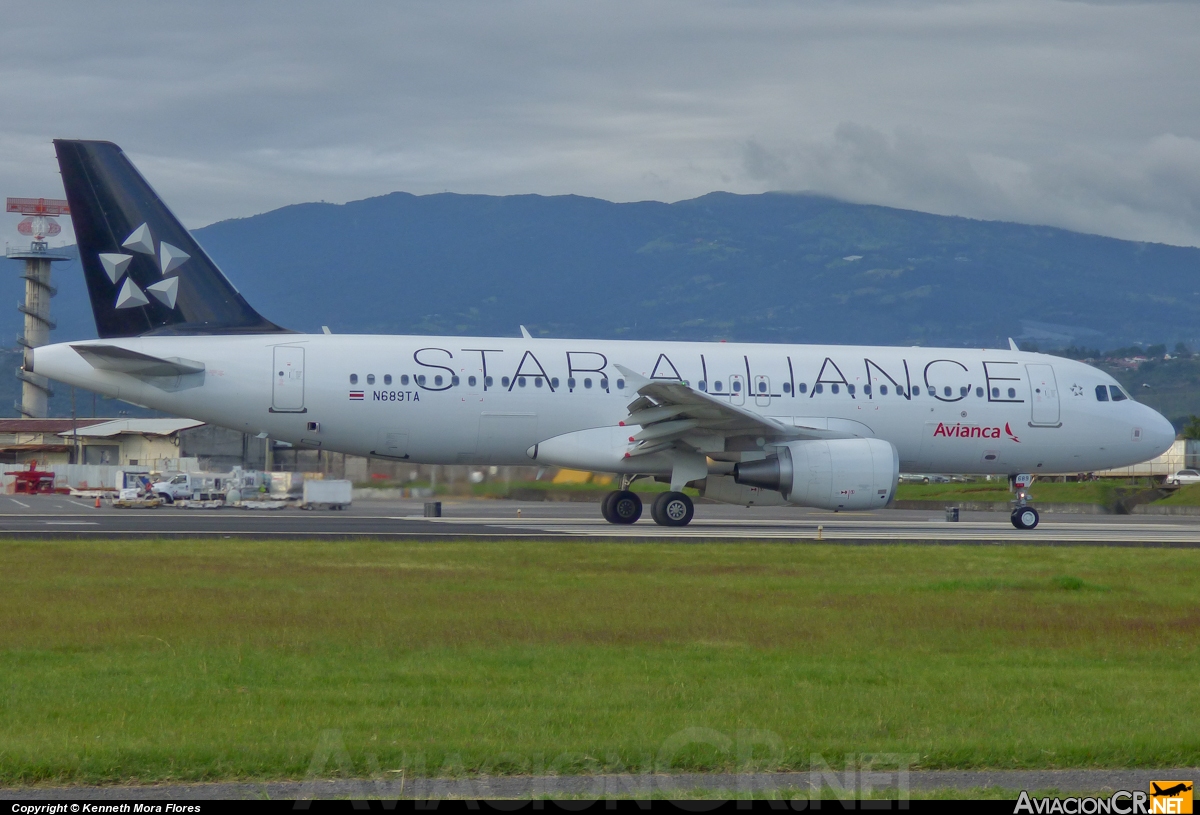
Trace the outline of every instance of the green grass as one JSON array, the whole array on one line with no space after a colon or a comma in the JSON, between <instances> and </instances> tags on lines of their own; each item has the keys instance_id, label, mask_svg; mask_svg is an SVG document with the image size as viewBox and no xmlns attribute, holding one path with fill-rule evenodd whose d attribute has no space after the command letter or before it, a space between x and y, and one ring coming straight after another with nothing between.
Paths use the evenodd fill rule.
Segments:
<instances>
[{"instance_id":1,"label":"green grass","mask_svg":"<svg viewBox=\"0 0 1200 815\"><path fill-rule=\"evenodd\" d=\"M1180 506L1200 506L1200 484L1194 484L1181 487L1166 498L1154 502L1155 505Z\"/></svg>"},{"instance_id":2,"label":"green grass","mask_svg":"<svg viewBox=\"0 0 1200 815\"><path fill-rule=\"evenodd\" d=\"M154 542L0 542L0 784L305 777L321 744L324 775L405 769L410 773L572 771L621 768L698 769L744 766L809 769L813 753L837 767L852 753L903 753L925 767L1195 766L1200 758L1200 683L1196 683L1200 551L1166 549L566 543L259 542L210 540Z\"/></svg>"}]
</instances>

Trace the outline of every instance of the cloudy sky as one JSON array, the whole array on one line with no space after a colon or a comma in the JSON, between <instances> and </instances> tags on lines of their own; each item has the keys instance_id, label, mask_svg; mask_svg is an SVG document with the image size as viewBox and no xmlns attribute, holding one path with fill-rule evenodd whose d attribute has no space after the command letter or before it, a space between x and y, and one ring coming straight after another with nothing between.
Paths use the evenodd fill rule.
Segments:
<instances>
[{"instance_id":1,"label":"cloudy sky","mask_svg":"<svg viewBox=\"0 0 1200 815\"><path fill-rule=\"evenodd\" d=\"M50 139L57 137L107 138L120 144L190 228L306 200L348 201L394 191L577 194L616 200L679 200L714 191L808 190L852 200L949 214L1047 224L1132 239L1200 246L1200 2L922 2L820 2L579 2L516 0L319 3L209 2L6 4L0 63L0 195L61 195ZM16 216L5 215L0 237L16 242Z\"/></svg>"}]
</instances>

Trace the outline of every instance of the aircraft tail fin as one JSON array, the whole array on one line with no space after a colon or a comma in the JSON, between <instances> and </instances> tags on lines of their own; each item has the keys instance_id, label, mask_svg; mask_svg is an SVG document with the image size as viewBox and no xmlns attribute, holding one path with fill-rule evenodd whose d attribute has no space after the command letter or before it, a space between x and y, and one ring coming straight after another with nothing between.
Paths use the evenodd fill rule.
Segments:
<instances>
[{"instance_id":1,"label":"aircraft tail fin","mask_svg":"<svg viewBox=\"0 0 1200 815\"><path fill-rule=\"evenodd\" d=\"M98 333L102 339L154 334L222 334L273 333L285 331L256 312L175 217L117 145L105 141L54 140Z\"/></svg>"}]
</instances>

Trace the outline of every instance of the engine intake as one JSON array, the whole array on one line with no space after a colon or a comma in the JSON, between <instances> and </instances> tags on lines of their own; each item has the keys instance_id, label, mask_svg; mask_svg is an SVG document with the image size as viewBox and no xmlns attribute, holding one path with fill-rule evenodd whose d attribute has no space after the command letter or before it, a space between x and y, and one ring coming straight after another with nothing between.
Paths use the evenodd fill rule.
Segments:
<instances>
[{"instance_id":1,"label":"engine intake","mask_svg":"<svg viewBox=\"0 0 1200 815\"><path fill-rule=\"evenodd\" d=\"M895 493L899 472L899 460L896 448L889 442L879 439L841 439L791 442L778 447L778 453L761 460L739 463L734 467L734 481L739 484L779 491L787 502L798 505L837 510L873 509L885 506Z\"/></svg>"}]
</instances>

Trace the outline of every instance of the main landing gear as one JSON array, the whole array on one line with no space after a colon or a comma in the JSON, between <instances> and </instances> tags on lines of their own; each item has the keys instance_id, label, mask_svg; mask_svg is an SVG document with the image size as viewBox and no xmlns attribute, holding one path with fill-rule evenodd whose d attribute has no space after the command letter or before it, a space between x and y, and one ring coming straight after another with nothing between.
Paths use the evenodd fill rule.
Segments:
<instances>
[{"instance_id":1,"label":"main landing gear","mask_svg":"<svg viewBox=\"0 0 1200 815\"><path fill-rule=\"evenodd\" d=\"M685 526L692 520L694 513L694 506L690 497L681 492L671 491L657 495L651 507L651 514L656 523L667 526ZM610 492L601 502L601 513L608 522L616 524L633 524L640 518L643 507L639 495L627 489Z\"/></svg>"},{"instance_id":2,"label":"main landing gear","mask_svg":"<svg viewBox=\"0 0 1200 815\"><path fill-rule=\"evenodd\" d=\"M627 489L610 492L601 502L601 509L603 516L608 522L616 524L633 524L640 518L642 511L642 503L640 497L635 493Z\"/></svg>"}]
</instances>

